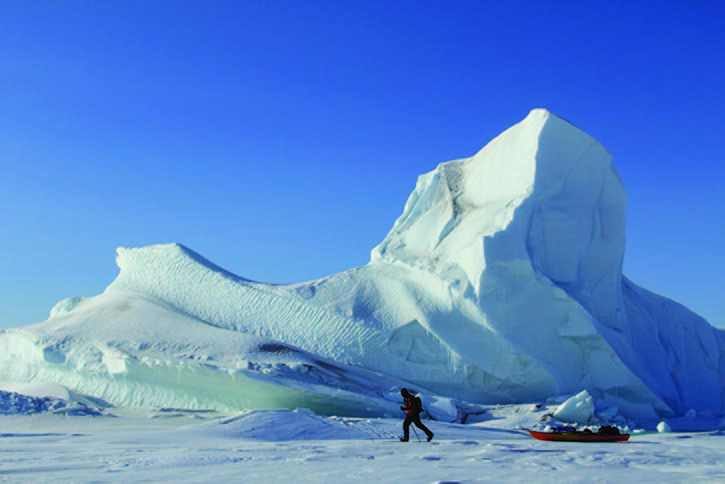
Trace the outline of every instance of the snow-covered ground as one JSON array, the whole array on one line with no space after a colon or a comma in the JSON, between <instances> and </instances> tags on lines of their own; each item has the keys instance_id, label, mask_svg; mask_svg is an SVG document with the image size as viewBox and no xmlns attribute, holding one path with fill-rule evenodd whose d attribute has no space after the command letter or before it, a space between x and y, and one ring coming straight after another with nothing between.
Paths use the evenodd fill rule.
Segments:
<instances>
[{"instance_id":1,"label":"snow-covered ground","mask_svg":"<svg viewBox=\"0 0 725 484\"><path fill-rule=\"evenodd\" d=\"M412 443L397 442L402 420L320 417L305 411L252 411L233 416L165 409L124 411L116 410L117 417L77 417L52 414L0 415L0 482L117 483L165 482L318 483L388 483L561 482L638 483L725 482L725 433L718 431L695 433L634 433L629 442L612 444L551 443L534 440L520 428L539 418L542 412L529 406L493 407L490 421L467 425L426 421L436 435L432 443L418 442L412 433Z\"/></svg>"}]
</instances>

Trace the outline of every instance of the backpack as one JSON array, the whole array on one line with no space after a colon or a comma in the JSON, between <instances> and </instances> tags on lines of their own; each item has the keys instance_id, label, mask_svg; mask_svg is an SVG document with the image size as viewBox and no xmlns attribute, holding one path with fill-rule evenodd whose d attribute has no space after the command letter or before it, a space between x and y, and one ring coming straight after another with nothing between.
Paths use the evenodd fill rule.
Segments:
<instances>
[{"instance_id":1,"label":"backpack","mask_svg":"<svg viewBox=\"0 0 725 484\"><path fill-rule=\"evenodd\" d=\"M620 432L618 428L614 426L601 426L597 432L598 435L620 435Z\"/></svg>"}]
</instances>

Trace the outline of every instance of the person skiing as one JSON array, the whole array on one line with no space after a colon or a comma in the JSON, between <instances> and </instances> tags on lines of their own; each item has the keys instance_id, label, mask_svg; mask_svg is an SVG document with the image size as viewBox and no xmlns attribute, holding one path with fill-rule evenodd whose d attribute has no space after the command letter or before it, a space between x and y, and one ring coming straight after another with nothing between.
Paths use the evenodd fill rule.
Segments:
<instances>
[{"instance_id":1,"label":"person skiing","mask_svg":"<svg viewBox=\"0 0 725 484\"><path fill-rule=\"evenodd\" d=\"M411 423L413 423L419 428L424 431L427 436L427 441L430 442L434 435L426 426L422 424L419 415L422 411L422 404L420 398L411 394L405 387L401 391L404 401L404 405L399 408L407 413L403 425L403 436L400 440L406 443L409 439L409 428Z\"/></svg>"}]
</instances>

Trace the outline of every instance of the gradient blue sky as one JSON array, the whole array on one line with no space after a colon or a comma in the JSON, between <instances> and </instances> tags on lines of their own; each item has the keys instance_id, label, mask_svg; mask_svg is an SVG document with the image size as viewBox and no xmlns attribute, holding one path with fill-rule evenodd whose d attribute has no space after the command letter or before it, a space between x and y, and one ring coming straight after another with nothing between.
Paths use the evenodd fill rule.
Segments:
<instances>
[{"instance_id":1,"label":"gradient blue sky","mask_svg":"<svg viewBox=\"0 0 725 484\"><path fill-rule=\"evenodd\" d=\"M303 282L363 264L394 223L419 176L444 161L471 156L502 131L524 118L532 108L546 107L593 135L609 149L628 189L628 244L623 272L635 282L683 303L718 326L725 326L725 226L723 222L725 162L725 2L719 1L322 1L212 1L65 1L0 2L0 328L44 321L55 302L66 297L98 295L117 275L114 249L178 241L240 276L267 282Z\"/></svg>"}]
</instances>

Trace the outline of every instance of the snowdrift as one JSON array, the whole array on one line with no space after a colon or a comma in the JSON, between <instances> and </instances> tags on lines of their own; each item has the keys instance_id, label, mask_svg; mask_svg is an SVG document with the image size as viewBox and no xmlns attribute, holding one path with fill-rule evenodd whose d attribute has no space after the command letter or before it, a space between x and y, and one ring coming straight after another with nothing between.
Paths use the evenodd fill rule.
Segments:
<instances>
[{"instance_id":1,"label":"snowdrift","mask_svg":"<svg viewBox=\"0 0 725 484\"><path fill-rule=\"evenodd\" d=\"M422 390L441 419L461 418L469 402L481 404L534 402L587 390L598 412L618 413L641 423L694 412L711 416L723 411L723 333L683 306L639 287L621 275L625 248L626 191L606 149L592 137L545 110L534 110L520 123L505 131L472 158L447 162L421 177L389 235L373 250L368 265L308 283L281 286L251 282L228 272L179 244L118 250L119 276L99 297L61 300L46 322L0 333L0 372L4 378L23 382L50 381L116 405L236 409L309 407L319 414L361 416L396 415L401 386Z\"/></svg>"}]
</instances>

